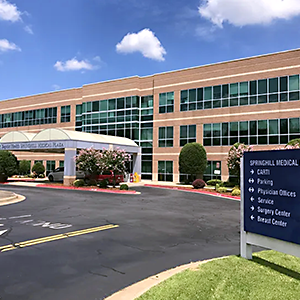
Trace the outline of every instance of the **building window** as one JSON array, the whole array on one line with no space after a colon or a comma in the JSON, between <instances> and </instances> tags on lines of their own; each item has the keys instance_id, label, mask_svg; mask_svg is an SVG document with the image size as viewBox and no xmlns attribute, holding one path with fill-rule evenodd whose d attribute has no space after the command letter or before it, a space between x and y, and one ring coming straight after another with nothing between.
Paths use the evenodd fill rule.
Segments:
<instances>
[{"instance_id":1,"label":"building window","mask_svg":"<svg viewBox=\"0 0 300 300\"><path fill-rule=\"evenodd\" d=\"M205 182L212 179L220 179L221 181L221 161L207 161L207 167L205 172L204 173L203 178Z\"/></svg>"},{"instance_id":2,"label":"building window","mask_svg":"<svg viewBox=\"0 0 300 300\"><path fill-rule=\"evenodd\" d=\"M291 118L289 119L256 120L250 121L246 121L222 123L204 124L203 129L203 142L204 146L225 146L232 145L238 142L250 145L271 145L284 144L293 139L300 138L300 118Z\"/></svg>"},{"instance_id":3,"label":"building window","mask_svg":"<svg viewBox=\"0 0 300 300\"><path fill-rule=\"evenodd\" d=\"M293 75L291 76L287 76L265 79L220 85L190 89L190 90L181 90L180 111L187 111L238 106L252 105L270 103L300 100L300 80L299 75Z\"/></svg>"},{"instance_id":4,"label":"building window","mask_svg":"<svg viewBox=\"0 0 300 300\"><path fill-rule=\"evenodd\" d=\"M70 122L71 120L71 110L70 105L66 106L62 106L61 109L61 120L62 124L64 122Z\"/></svg>"},{"instance_id":5,"label":"building window","mask_svg":"<svg viewBox=\"0 0 300 300\"><path fill-rule=\"evenodd\" d=\"M64 161L59 161L59 167L64 167Z\"/></svg>"},{"instance_id":6,"label":"building window","mask_svg":"<svg viewBox=\"0 0 300 300\"><path fill-rule=\"evenodd\" d=\"M159 147L173 147L173 127L159 127Z\"/></svg>"},{"instance_id":7,"label":"building window","mask_svg":"<svg viewBox=\"0 0 300 300\"><path fill-rule=\"evenodd\" d=\"M173 181L173 161L158 161L158 181Z\"/></svg>"},{"instance_id":8,"label":"building window","mask_svg":"<svg viewBox=\"0 0 300 300\"><path fill-rule=\"evenodd\" d=\"M188 143L191 143L196 142L196 125L186 125L184 126L180 126L180 145L181 147Z\"/></svg>"},{"instance_id":9,"label":"building window","mask_svg":"<svg viewBox=\"0 0 300 300\"><path fill-rule=\"evenodd\" d=\"M46 176L52 171L55 169L55 161L46 161Z\"/></svg>"},{"instance_id":10,"label":"building window","mask_svg":"<svg viewBox=\"0 0 300 300\"><path fill-rule=\"evenodd\" d=\"M169 92L167 93L160 93L159 96L159 113L172 113L174 110L174 92Z\"/></svg>"},{"instance_id":11,"label":"building window","mask_svg":"<svg viewBox=\"0 0 300 300\"><path fill-rule=\"evenodd\" d=\"M0 128L4 128L17 127L37 125L48 124L52 124L57 122L57 108L55 107L51 107L53 108L49 108L34 110L11 113L9 113L0 115Z\"/></svg>"}]
</instances>

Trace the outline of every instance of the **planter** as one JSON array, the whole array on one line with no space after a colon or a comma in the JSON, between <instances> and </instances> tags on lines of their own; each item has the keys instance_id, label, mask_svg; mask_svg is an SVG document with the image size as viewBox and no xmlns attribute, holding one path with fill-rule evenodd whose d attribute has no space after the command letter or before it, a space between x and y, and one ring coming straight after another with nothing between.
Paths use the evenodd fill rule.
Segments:
<instances>
[{"instance_id":1,"label":"planter","mask_svg":"<svg viewBox=\"0 0 300 300\"><path fill-rule=\"evenodd\" d=\"M8 177L8 176L4 174L0 174L0 182L2 183L7 181Z\"/></svg>"}]
</instances>

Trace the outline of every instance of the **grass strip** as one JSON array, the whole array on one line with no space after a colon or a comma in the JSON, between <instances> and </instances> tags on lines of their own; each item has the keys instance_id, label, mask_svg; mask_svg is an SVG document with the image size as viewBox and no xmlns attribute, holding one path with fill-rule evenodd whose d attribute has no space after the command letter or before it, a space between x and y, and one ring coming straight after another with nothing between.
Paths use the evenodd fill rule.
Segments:
<instances>
[{"instance_id":1,"label":"grass strip","mask_svg":"<svg viewBox=\"0 0 300 300\"><path fill-rule=\"evenodd\" d=\"M201 265L195 270L187 270L171 277L167 280L154 287L137 299L140 300L203 300L213 299L232 300L242 300L246 299L253 300L275 300L279 299L292 300L300 299L300 258L273 251L262 251L253 255L253 260L249 261L237 256L232 256L222 259L211 261Z\"/></svg>"}]
</instances>

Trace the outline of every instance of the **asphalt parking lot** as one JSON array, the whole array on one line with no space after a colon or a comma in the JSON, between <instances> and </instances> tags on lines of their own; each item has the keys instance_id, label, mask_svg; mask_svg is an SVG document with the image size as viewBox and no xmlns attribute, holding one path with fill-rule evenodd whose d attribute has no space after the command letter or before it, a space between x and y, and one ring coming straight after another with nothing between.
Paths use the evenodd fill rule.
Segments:
<instances>
[{"instance_id":1,"label":"asphalt parking lot","mask_svg":"<svg viewBox=\"0 0 300 300\"><path fill-rule=\"evenodd\" d=\"M135 282L162 271L188 262L239 253L239 202L210 196L163 189L141 187L135 189L141 192L141 195L123 195L81 191L18 187L0 185L0 189L13 191L28 198L21 203L0 207L0 234L0 250L0 300L20 299L24 300L101 299Z\"/></svg>"}]
</instances>

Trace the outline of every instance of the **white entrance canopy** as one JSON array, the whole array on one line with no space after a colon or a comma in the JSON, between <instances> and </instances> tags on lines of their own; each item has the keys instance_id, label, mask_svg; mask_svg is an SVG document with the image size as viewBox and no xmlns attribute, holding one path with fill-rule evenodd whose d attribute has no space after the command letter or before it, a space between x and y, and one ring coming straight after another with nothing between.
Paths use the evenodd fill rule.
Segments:
<instances>
[{"instance_id":1,"label":"white entrance canopy","mask_svg":"<svg viewBox=\"0 0 300 300\"><path fill-rule=\"evenodd\" d=\"M23 131L11 131L3 136L0 141L0 149L14 151L39 152L54 152L65 153L64 184L68 185L74 181L76 177L76 168L74 158L76 155L78 149L94 148L99 150L106 149L113 149L120 148L131 154L133 158L133 172L141 173L141 148L133 141L127 138L105 135L95 134L75 131L65 130L57 128L52 128L48 129L45 129L38 133L31 133Z\"/></svg>"}]
</instances>

